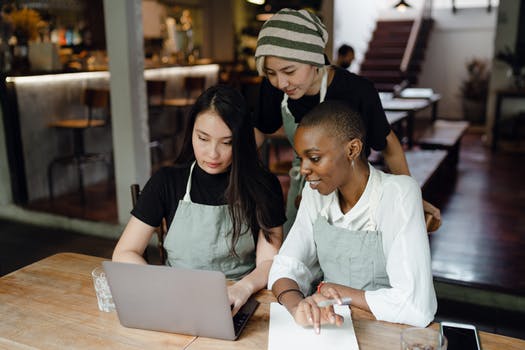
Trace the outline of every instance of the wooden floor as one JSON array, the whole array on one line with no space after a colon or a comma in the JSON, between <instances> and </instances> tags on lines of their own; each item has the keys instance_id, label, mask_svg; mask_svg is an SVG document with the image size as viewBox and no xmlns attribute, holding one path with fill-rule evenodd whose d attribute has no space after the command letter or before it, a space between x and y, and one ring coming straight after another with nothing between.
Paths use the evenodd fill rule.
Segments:
<instances>
[{"instance_id":1,"label":"wooden floor","mask_svg":"<svg viewBox=\"0 0 525 350\"><path fill-rule=\"evenodd\" d=\"M525 186L523 181L525 176L525 153L493 152L482 146L481 134L467 134L462 143L457 178L433 187L426 199L438 204L442 211L443 221L442 227L431 238L432 267L435 279L518 295L525 296Z\"/></svg>"},{"instance_id":2,"label":"wooden floor","mask_svg":"<svg viewBox=\"0 0 525 350\"><path fill-rule=\"evenodd\" d=\"M495 154L482 145L481 134L469 132L463 139L457 176L433 184L425 198L442 209L443 226L430 237L433 273L436 281L444 281L452 284L525 297L525 186L523 182L525 175L525 153L499 151ZM51 231L7 221L0 221L0 275L8 272L56 252L72 251L101 256L109 258L116 241L85 236L57 230ZM82 208L77 197L73 195L55 199L53 203L46 202L32 203L29 207L87 219L116 222L116 208L114 194L107 194L105 184L88 189L90 198L86 207ZM523 313L510 313L488 308L473 307L466 304L440 300L438 316L457 316L461 314L467 321L483 323L487 330L525 338L525 326L517 319L525 319Z\"/></svg>"}]
</instances>

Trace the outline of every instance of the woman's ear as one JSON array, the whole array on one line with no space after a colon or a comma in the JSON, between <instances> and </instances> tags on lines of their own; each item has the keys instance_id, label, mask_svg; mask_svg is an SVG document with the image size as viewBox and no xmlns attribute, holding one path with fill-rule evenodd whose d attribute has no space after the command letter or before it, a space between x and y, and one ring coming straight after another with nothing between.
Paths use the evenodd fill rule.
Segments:
<instances>
[{"instance_id":1,"label":"woman's ear","mask_svg":"<svg viewBox=\"0 0 525 350\"><path fill-rule=\"evenodd\" d=\"M348 160L350 161L358 159L361 153L363 146L362 142L358 139L353 139L346 143L345 149L346 155Z\"/></svg>"}]
</instances>

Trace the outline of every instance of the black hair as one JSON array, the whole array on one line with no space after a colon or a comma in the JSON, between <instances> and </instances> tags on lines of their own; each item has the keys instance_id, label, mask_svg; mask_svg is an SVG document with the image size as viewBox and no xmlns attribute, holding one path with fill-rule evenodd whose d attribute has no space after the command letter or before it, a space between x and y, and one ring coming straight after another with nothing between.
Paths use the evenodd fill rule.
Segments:
<instances>
[{"instance_id":1,"label":"black hair","mask_svg":"<svg viewBox=\"0 0 525 350\"><path fill-rule=\"evenodd\" d=\"M235 255L235 246L240 236L247 232L241 232L242 225L246 224L250 229L256 242L260 228L263 232L265 239L271 243L271 233L268 225L271 221L271 204L282 199L272 190L271 176L261 163L257 150L254 133L250 118L249 108L243 96L233 87L225 85L217 85L207 89L197 99L190 112L189 121L184 140L183 148L176 162L185 163L195 160L192 144L192 135L195 122L198 116L202 113L210 110L216 112L232 132L232 162L229 177L229 182L225 192L225 197L233 225L232 230L231 253Z\"/></svg>"},{"instance_id":2,"label":"black hair","mask_svg":"<svg viewBox=\"0 0 525 350\"><path fill-rule=\"evenodd\" d=\"M366 153L364 149L366 134L366 129L364 123L360 114L343 101L331 100L327 100L317 105L304 116L299 124L299 127L308 127L323 128L328 134L338 138L341 142L347 142L354 139L358 139L363 143L363 148L360 155L361 159L366 159Z\"/></svg>"},{"instance_id":3,"label":"black hair","mask_svg":"<svg viewBox=\"0 0 525 350\"><path fill-rule=\"evenodd\" d=\"M340 56L344 56L349 53L351 52L354 53L354 49L350 45L344 44L340 46L338 50L338 55Z\"/></svg>"}]
</instances>

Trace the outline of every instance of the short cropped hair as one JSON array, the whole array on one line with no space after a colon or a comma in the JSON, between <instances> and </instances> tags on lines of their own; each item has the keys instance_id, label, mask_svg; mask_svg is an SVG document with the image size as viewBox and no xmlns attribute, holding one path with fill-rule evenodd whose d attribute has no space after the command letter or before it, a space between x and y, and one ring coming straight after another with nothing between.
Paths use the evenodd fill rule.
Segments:
<instances>
[{"instance_id":1,"label":"short cropped hair","mask_svg":"<svg viewBox=\"0 0 525 350\"><path fill-rule=\"evenodd\" d=\"M354 48L346 44L344 44L340 46L338 50L338 55L340 56L344 56L348 54L350 52L354 53Z\"/></svg>"},{"instance_id":2,"label":"short cropped hair","mask_svg":"<svg viewBox=\"0 0 525 350\"><path fill-rule=\"evenodd\" d=\"M299 124L299 127L308 127L323 128L328 134L338 138L342 142L347 142L358 138L365 146L366 131L364 123L360 114L354 110L346 103L342 101L329 100L321 103L315 107L304 116ZM365 151L360 154L365 154Z\"/></svg>"}]
</instances>

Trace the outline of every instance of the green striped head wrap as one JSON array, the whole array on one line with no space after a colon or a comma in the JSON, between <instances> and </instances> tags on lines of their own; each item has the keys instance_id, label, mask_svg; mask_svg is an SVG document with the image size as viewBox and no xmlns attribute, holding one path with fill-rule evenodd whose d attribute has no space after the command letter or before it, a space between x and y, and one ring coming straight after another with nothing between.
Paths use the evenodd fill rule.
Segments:
<instances>
[{"instance_id":1,"label":"green striped head wrap","mask_svg":"<svg viewBox=\"0 0 525 350\"><path fill-rule=\"evenodd\" d=\"M324 51L328 38L328 33L325 26L317 16L305 10L295 10L286 8L279 11L264 23L258 37L257 46L255 54L255 58L267 56L274 56L288 60L309 64L320 67L325 65L325 60Z\"/></svg>"}]
</instances>

